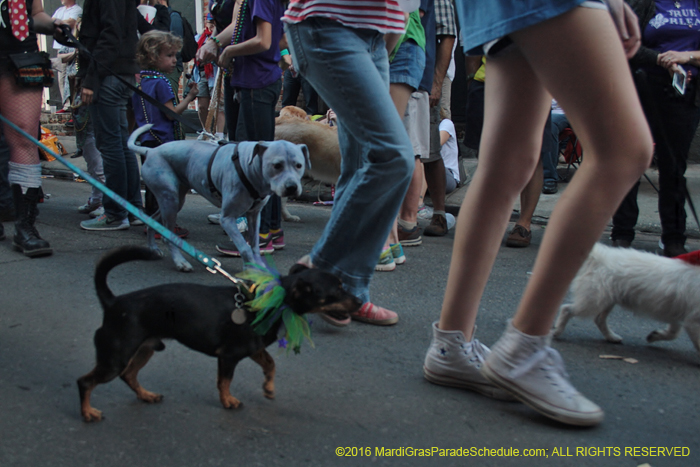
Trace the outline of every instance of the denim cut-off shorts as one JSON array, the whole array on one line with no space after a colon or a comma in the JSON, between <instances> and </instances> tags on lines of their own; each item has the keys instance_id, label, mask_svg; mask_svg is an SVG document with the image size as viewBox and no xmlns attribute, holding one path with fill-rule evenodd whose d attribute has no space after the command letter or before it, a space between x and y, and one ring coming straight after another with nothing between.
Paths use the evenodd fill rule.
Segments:
<instances>
[{"instance_id":1,"label":"denim cut-off shorts","mask_svg":"<svg viewBox=\"0 0 700 467\"><path fill-rule=\"evenodd\" d=\"M461 36L464 52L468 55L485 55L492 58L511 46L512 42L508 34L560 15L577 6L591 8L608 9L603 0L498 0L495 5L490 2L478 2L467 6L465 2L456 2L457 13L462 26Z\"/></svg>"},{"instance_id":2,"label":"denim cut-off shorts","mask_svg":"<svg viewBox=\"0 0 700 467\"><path fill-rule=\"evenodd\" d=\"M411 85L412 91L417 90L423 76L425 65L425 51L421 48L412 40L406 40L399 48L390 64L390 83Z\"/></svg>"}]
</instances>

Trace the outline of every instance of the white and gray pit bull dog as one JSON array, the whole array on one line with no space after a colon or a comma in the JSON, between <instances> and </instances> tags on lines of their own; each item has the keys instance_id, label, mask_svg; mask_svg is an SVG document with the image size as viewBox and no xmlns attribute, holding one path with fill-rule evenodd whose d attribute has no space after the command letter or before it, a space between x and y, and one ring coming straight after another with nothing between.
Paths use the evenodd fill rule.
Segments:
<instances>
[{"instance_id":1,"label":"white and gray pit bull dog","mask_svg":"<svg viewBox=\"0 0 700 467\"><path fill-rule=\"evenodd\" d=\"M310 166L308 147L283 141L265 142L243 142L220 145L199 141L177 141L164 144L156 148L136 146L136 140L153 125L148 124L137 129L128 139L128 147L135 152L147 157L142 167L142 178L157 200L159 209L153 217L173 232L175 228L177 214L184 204L186 195L191 188L216 206L221 208L221 225L241 254L244 263L260 263L259 240L259 214L272 192L280 196L299 196L301 192L301 177ZM189 272L194 269L174 244L170 243L168 248L178 271ZM246 214L248 223L247 242L236 226L236 218ZM148 247L160 253L155 241L155 232L148 228Z\"/></svg>"}]
</instances>

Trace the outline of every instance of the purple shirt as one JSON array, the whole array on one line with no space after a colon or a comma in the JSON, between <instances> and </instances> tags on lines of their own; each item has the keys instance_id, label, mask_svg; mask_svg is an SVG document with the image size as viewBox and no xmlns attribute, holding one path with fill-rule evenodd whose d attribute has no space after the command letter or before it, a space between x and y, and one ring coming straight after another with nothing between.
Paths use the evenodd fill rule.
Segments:
<instances>
[{"instance_id":1,"label":"purple shirt","mask_svg":"<svg viewBox=\"0 0 700 467\"><path fill-rule=\"evenodd\" d=\"M173 141L175 140L174 129L174 121L169 120L158 108L141 97L135 92L132 97L132 103L136 125L137 128L149 123L154 125L149 132L145 133L141 136L141 142L150 141L155 141L160 144ZM160 78L148 78L149 74L144 73L141 80L140 87L146 94L154 98L160 103L174 102L175 97L168 81L166 77Z\"/></svg>"},{"instance_id":2,"label":"purple shirt","mask_svg":"<svg viewBox=\"0 0 700 467\"><path fill-rule=\"evenodd\" d=\"M257 89L267 87L280 79L282 73L278 63L281 58L279 48L279 42L283 33L283 28L281 20L285 10L284 4L277 0L248 0L242 28L242 34L239 42L244 42L256 36L255 17L271 24L271 46L269 50L258 54L236 57L231 75L231 85L238 88Z\"/></svg>"},{"instance_id":3,"label":"purple shirt","mask_svg":"<svg viewBox=\"0 0 700 467\"><path fill-rule=\"evenodd\" d=\"M696 0L679 0L680 8L676 8L674 0L656 0L656 14L649 22L643 32L643 45L647 47L662 53L668 51L691 51L700 50L700 16L697 6ZM654 67L648 71L655 74L669 74L666 70L659 67ZM693 75L697 77L698 69L687 64L683 66L686 71L692 71Z\"/></svg>"}]
</instances>

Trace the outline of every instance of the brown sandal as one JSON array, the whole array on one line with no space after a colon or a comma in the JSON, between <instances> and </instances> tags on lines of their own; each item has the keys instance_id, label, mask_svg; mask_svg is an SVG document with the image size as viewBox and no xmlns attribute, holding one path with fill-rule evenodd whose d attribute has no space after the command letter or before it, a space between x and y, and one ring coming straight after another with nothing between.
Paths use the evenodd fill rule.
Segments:
<instances>
[{"instance_id":1,"label":"brown sandal","mask_svg":"<svg viewBox=\"0 0 700 467\"><path fill-rule=\"evenodd\" d=\"M531 231L527 230L527 229L520 225L516 224L511 232L508 236L506 242L506 247L517 248L523 248L529 246L531 242Z\"/></svg>"}]
</instances>

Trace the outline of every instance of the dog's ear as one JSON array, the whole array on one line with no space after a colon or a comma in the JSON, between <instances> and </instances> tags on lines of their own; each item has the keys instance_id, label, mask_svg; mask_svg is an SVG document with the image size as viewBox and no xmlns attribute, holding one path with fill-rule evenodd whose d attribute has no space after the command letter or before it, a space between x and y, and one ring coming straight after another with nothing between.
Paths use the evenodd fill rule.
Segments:
<instances>
[{"instance_id":1,"label":"dog's ear","mask_svg":"<svg viewBox=\"0 0 700 467\"><path fill-rule=\"evenodd\" d=\"M301 144L299 145L303 154L305 158L306 165L306 169L309 170L312 168L311 165L310 157L308 148L305 144Z\"/></svg>"},{"instance_id":2,"label":"dog's ear","mask_svg":"<svg viewBox=\"0 0 700 467\"><path fill-rule=\"evenodd\" d=\"M264 153L268 148L268 143L264 141L259 141L254 148L252 156L250 160L249 165L252 165L254 160L256 156L260 156L261 159Z\"/></svg>"}]
</instances>

